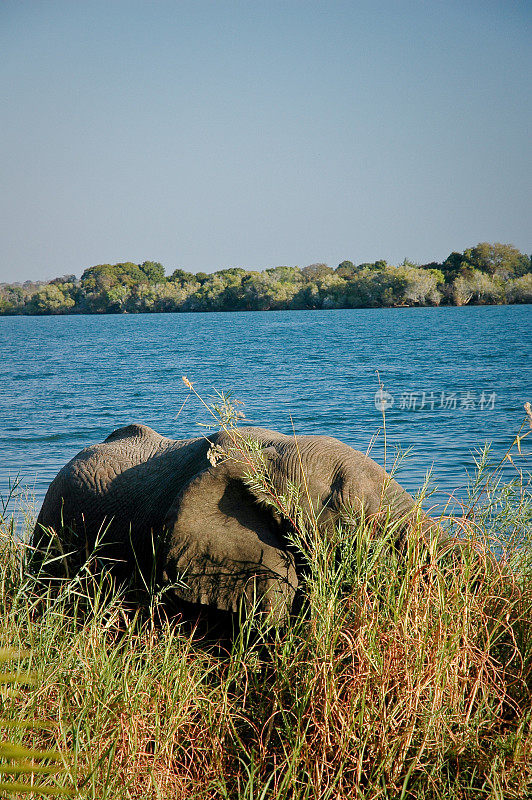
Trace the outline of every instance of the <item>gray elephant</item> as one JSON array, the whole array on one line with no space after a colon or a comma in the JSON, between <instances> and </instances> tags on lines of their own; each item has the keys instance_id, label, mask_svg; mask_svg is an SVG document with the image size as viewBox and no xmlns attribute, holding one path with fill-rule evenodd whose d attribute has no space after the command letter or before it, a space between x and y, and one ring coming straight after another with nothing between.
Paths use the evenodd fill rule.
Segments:
<instances>
[{"instance_id":1,"label":"gray elephant","mask_svg":"<svg viewBox=\"0 0 532 800\"><path fill-rule=\"evenodd\" d=\"M290 526L290 502L323 528L360 511L367 515L385 514L400 520L403 528L420 515L413 498L372 459L335 439L324 436L288 436L261 428L228 429L205 437L182 440L167 439L146 426L134 424L113 432L104 442L84 449L59 472L48 490L34 530L32 544L51 570L60 567L72 575L97 544L97 558L107 562L118 579L156 572L160 582L173 587L172 591L183 601L236 612L242 599L254 600L277 621L283 619L292 606L299 579L297 555L286 541ZM423 515L421 525L428 532L435 523ZM296 486L301 487L298 498L292 497Z\"/></svg>"}]
</instances>

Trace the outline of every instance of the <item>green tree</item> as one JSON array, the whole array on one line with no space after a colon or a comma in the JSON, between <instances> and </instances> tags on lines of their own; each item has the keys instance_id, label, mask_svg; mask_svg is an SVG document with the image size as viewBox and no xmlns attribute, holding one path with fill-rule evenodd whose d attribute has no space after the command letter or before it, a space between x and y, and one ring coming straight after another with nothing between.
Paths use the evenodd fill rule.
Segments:
<instances>
[{"instance_id":1,"label":"green tree","mask_svg":"<svg viewBox=\"0 0 532 800\"><path fill-rule=\"evenodd\" d=\"M451 283L459 275L462 268L469 265L463 254L456 252L452 252L442 264L440 268L445 278L446 283Z\"/></svg>"},{"instance_id":2,"label":"green tree","mask_svg":"<svg viewBox=\"0 0 532 800\"><path fill-rule=\"evenodd\" d=\"M0 314L18 314L23 313L25 302L25 295L23 287L11 285L2 285L0 288Z\"/></svg>"},{"instance_id":3,"label":"green tree","mask_svg":"<svg viewBox=\"0 0 532 800\"><path fill-rule=\"evenodd\" d=\"M127 301L130 296L130 288L124 284L119 284L112 287L105 292L106 306L106 311L113 313L124 311Z\"/></svg>"},{"instance_id":4,"label":"green tree","mask_svg":"<svg viewBox=\"0 0 532 800\"><path fill-rule=\"evenodd\" d=\"M158 283L162 283L166 280L164 267L159 262L145 261L139 267L141 271L148 279L149 283L157 284Z\"/></svg>"},{"instance_id":5,"label":"green tree","mask_svg":"<svg viewBox=\"0 0 532 800\"><path fill-rule=\"evenodd\" d=\"M411 265L407 262L396 269L396 276L404 281L401 296L396 298L401 304L412 305L439 305L442 298L442 294L438 288L444 283L444 278L443 273L439 270L428 270L419 268Z\"/></svg>"},{"instance_id":6,"label":"green tree","mask_svg":"<svg viewBox=\"0 0 532 800\"><path fill-rule=\"evenodd\" d=\"M509 281L505 287L505 294L508 303L532 303L532 271L522 276Z\"/></svg>"},{"instance_id":7,"label":"green tree","mask_svg":"<svg viewBox=\"0 0 532 800\"><path fill-rule=\"evenodd\" d=\"M440 262L430 262L425 264L419 265L420 270L421 269L430 270L435 270L439 271L442 275L443 278L442 265Z\"/></svg>"},{"instance_id":8,"label":"green tree","mask_svg":"<svg viewBox=\"0 0 532 800\"><path fill-rule=\"evenodd\" d=\"M474 268L493 276L497 276L504 280L514 277L519 277L530 271L530 261L529 257L510 244L495 243L491 244L484 242L471 249L464 251L464 255Z\"/></svg>"},{"instance_id":9,"label":"green tree","mask_svg":"<svg viewBox=\"0 0 532 800\"><path fill-rule=\"evenodd\" d=\"M226 268L228 269L219 270L212 274L218 277L225 281L233 283L236 281L240 281L243 276L247 274L246 270L242 268Z\"/></svg>"},{"instance_id":10,"label":"green tree","mask_svg":"<svg viewBox=\"0 0 532 800\"><path fill-rule=\"evenodd\" d=\"M326 275L333 274L334 270L325 263L315 263L304 267L301 271L305 278L309 281L313 281L317 279Z\"/></svg>"},{"instance_id":11,"label":"green tree","mask_svg":"<svg viewBox=\"0 0 532 800\"><path fill-rule=\"evenodd\" d=\"M52 279L49 283L58 285L70 283L75 285L77 282L77 277L73 274L68 274L63 276Z\"/></svg>"},{"instance_id":12,"label":"green tree","mask_svg":"<svg viewBox=\"0 0 532 800\"><path fill-rule=\"evenodd\" d=\"M140 266L131 262L125 262L112 265L108 264L98 265L90 268L84 271L81 278L81 284L84 290L91 292L105 291L119 284L131 287L136 284L145 283L149 283L149 278L145 271L142 270Z\"/></svg>"},{"instance_id":13,"label":"green tree","mask_svg":"<svg viewBox=\"0 0 532 800\"><path fill-rule=\"evenodd\" d=\"M467 268L454 281L452 285L453 298L456 305L466 305L470 303L486 304L499 303L504 301L504 293L501 281L479 270Z\"/></svg>"},{"instance_id":14,"label":"green tree","mask_svg":"<svg viewBox=\"0 0 532 800\"><path fill-rule=\"evenodd\" d=\"M383 260L378 260L374 262L367 262L359 264L356 271L360 271L366 269L371 269L382 270L388 267L387 261Z\"/></svg>"},{"instance_id":15,"label":"green tree","mask_svg":"<svg viewBox=\"0 0 532 800\"><path fill-rule=\"evenodd\" d=\"M178 284L184 286L189 283L197 283L196 276L192 273L185 271L181 269L176 269L168 279L170 281Z\"/></svg>"},{"instance_id":16,"label":"green tree","mask_svg":"<svg viewBox=\"0 0 532 800\"><path fill-rule=\"evenodd\" d=\"M323 276L317 283L319 295L319 307L325 309L340 308L345 307L347 298L346 292L347 288L347 281L336 271L332 272L334 273Z\"/></svg>"},{"instance_id":17,"label":"green tree","mask_svg":"<svg viewBox=\"0 0 532 800\"><path fill-rule=\"evenodd\" d=\"M298 267L278 266L278 267L266 269L264 273L269 276L273 280L280 283L297 283L299 284L303 282L304 278L301 271Z\"/></svg>"},{"instance_id":18,"label":"green tree","mask_svg":"<svg viewBox=\"0 0 532 800\"><path fill-rule=\"evenodd\" d=\"M347 303L348 307L387 307L402 304L404 299L404 290L408 283L408 276L395 267L389 266L381 260L360 269L353 279L349 280L346 287Z\"/></svg>"},{"instance_id":19,"label":"green tree","mask_svg":"<svg viewBox=\"0 0 532 800\"><path fill-rule=\"evenodd\" d=\"M105 291L115 285L118 281L117 271L111 264L101 264L86 269L82 274L80 282L84 291L89 292Z\"/></svg>"},{"instance_id":20,"label":"green tree","mask_svg":"<svg viewBox=\"0 0 532 800\"><path fill-rule=\"evenodd\" d=\"M45 284L32 296L28 306L29 313L42 314L56 314L67 313L69 309L74 307L75 301L58 286L54 284Z\"/></svg>"},{"instance_id":21,"label":"green tree","mask_svg":"<svg viewBox=\"0 0 532 800\"><path fill-rule=\"evenodd\" d=\"M339 264L335 271L338 276L348 279L352 277L357 273L358 269L353 262L346 260Z\"/></svg>"},{"instance_id":22,"label":"green tree","mask_svg":"<svg viewBox=\"0 0 532 800\"><path fill-rule=\"evenodd\" d=\"M125 262L114 265L116 272L118 282L130 287L136 284L146 283L149 282L148 276L146 274L139 265L132 262Z\"/></svg>"}]
</instances>

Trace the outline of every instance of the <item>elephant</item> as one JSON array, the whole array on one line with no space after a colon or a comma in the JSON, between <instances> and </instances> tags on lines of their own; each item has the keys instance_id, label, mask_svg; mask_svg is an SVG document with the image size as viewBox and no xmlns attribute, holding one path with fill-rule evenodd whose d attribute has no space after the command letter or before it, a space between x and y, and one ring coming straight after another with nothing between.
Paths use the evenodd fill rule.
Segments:
<instances>
[{"instance_id":1,"label":"elephant","mask_svg":"<svg viewBox=\"0 0 532 800\"><path fill-rule=\"evenodd\" d=\"M418 520L428 536L438 526L418 509L413 497L368 456L332 437L312 435L292 436L257 427L227 429L205 436L182 440L166 438L145 425L133 424L116 430L101 443L87 447L62 468L49 487L30 542L42 569L72 575L97 544L97 557L120 580L155 573L160 584L171 588L179 601L236 613L242 601L254 602L275 621L280 622L290 613L301 577L297 555L287 540L291 524L289 496L301 486L297 503L305 518L317 520L321 529L353 514L384 515L400 521L402 529Z\"/></svg>"}]
</instances>

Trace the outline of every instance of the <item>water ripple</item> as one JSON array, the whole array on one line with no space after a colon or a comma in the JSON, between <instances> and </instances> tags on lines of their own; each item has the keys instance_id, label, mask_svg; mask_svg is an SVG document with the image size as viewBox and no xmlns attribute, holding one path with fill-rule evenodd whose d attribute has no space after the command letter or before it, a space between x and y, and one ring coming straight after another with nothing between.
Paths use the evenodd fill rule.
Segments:
<instances>
[{"instance_id":1,"label":"water ripple","mask_svg":"<svg viewBox=\"0 0 532 800\"><path fill-rule=\"evenodd\" d=\"M442 499L467 480L466 470L473 470L474 449L490 441L495 455L502 456L522 421L524 401L531 400L530 381L530 306L497 307L192 314L0 318L0 493L5 493L9 477L21 474L40 501L52 476L83 446L104 439L111 431L134 420L144 422L165 435L180 438L199 434L196 423L208 421L205 410L191 398L177 415L188 393L180 378L185 373L206 399L217 390L231 390L243 403L249 421L291 433L293 425L297 433L327 433L365 451L383 420L374 403L378 372L395 403L387 412L388 464L395 448L414 448L398 473L405 486L414 492L432 465L437 493L429 500ZM460 397L468 392L475 394L475 408L460 407ZM446 409L439 398L455 392L458 407ZM493 408L479 409L482 394L495 396ZM372 456L383 462L382 436L373 447ZM422 395L434 399L434 407L420 407ZM416 407L408 407L408 399L417 396Z\"/></svg>"}]
</instances>

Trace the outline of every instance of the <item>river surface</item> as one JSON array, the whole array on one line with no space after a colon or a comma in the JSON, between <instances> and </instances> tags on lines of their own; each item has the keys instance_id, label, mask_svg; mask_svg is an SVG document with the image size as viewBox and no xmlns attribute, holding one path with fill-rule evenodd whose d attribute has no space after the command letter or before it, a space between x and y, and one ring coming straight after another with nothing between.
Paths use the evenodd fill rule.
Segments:
<instances>
[{"instance_id":1,"label":"river surface","mask_svg":"<svg viewBox=\"0 0 532 800\"><path fill-rule=\"evenodd\" d=\"M432 470L433 496L424 504L442 503L452 493L463 498L468 474L473 471L475 451L488 440L495 458L503 456L524 418L523 403L532 400L530 363L532 306L347 310L0 318L0 493L5 496L10 482L19 476L38 507L56 471L86 445L103 440L114 428L141 421L164 435L179 439L199 435L210 417L196 398L191 397L181 378L185 374L208 404L216 391L232 392L251 423L286 432L329 434L365 452L382 425L382 413L374 402L380 376L385 392L388 467L398 452L410 451L400 464L398 479L412 493L420 487L428 470ZM384 449L382 432L372 446L371 455L383 464Z\"/></svg>"}]
</instances>

